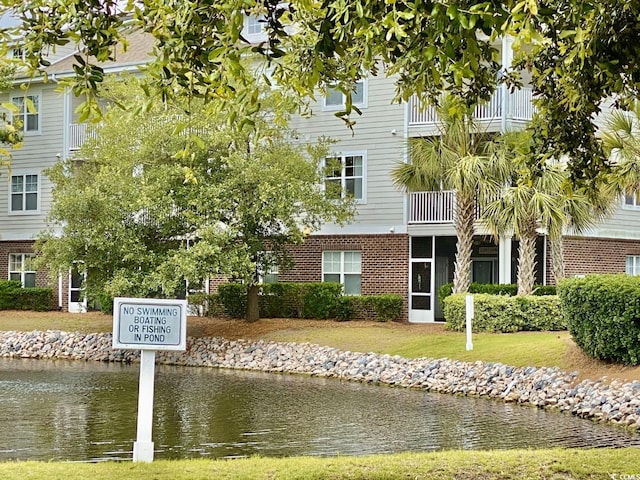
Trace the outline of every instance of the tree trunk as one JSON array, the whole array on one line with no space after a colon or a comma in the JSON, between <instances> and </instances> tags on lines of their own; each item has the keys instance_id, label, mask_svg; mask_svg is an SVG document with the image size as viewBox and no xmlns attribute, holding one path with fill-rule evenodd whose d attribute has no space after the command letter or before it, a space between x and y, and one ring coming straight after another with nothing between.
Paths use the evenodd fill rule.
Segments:
<instances>
[{"instance_id":1,"label":"tree trunk","mask_svg":"<svg viewBox=\"0 0 640 480\"><path fill-rule=\"evenodd\" d=\"M535 227L529 228L525 234L521 235L519 247L518 272L517 284L518 283L517 295L529 295L532 293L535 276L535 268L536 264L535 259L535 247L537 235Z\"/></svg>"},{"instance_id":2,"label":"tree trunk","mask_svg":"<svg viewBox=\"0 0 640 480\"><path fill-rule=\"evenodd\" d=\"M552 270L554 277L556 286L565 276L565 270L563 248L563 241L562 237L550 239L550 250L552 261Z\"/></svg>"},{"instance_id":3,"label":"tree trunk","mask_svg":"<svg viewBox=\"0 0 640 480\"><path fill-rule=\"evenodd\" d=\"M248 322L254 322L260 319L259 311L259 295L260 285L252 285L248 288L247 295L247 308L245 320Z\"/></svg>"},{"instance_id":4,"label":"tree trunk","mask_svg":"<svg viewBox=\"0 0 640 480\"><path fill-rule=\"evenodd\" d=\"M458 197L455 215L455 225L457 237L456 252L454 268L453 293L464 293L468 292L471 281L471 260L474 230L475 212L475 203L473 199L467 199Z\"/></svg>"}]
</instances>

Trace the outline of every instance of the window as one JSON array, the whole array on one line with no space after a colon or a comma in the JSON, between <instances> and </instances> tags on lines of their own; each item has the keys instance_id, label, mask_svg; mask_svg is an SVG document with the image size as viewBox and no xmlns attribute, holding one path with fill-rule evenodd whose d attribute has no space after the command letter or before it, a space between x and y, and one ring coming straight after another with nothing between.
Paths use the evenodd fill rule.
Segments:
<instances>
[{"instance_id":1,"label":"window","mask_svg":"<svg viewBox=\"0 0 640 480\"><path fill-rule=\"evenodd\" d=\"M21 281L23 287L36 287L36 271L31 270L30 263L36 256L32 254L9 254L9 280Z\"/></svg>"},{"instance_id":2,"label":"window","mask_svg":"<svg viewBox=\"0 0 640 480\"><path fill-rule=\"evenodd\" d=\"M326 169L325 178L325 190L330 198L342 198L346 196L350 196L357 200L364 200L364 166L365 162L364 155L360 154L347 154L349 155L336 156L325 159L325 165Z\"/></svg>"},{"instance_id":3,"label":"window","mask_svg":"<svg viewBox=\"0 0 640 480\"><path fill-rule=\"evenodd\" d=\"M11 53L11 58L15 59L24 60L25 58L25 52L23 48L19 46L12 48Z\"/></svg>"},{"instance_id":4,"label":"window","mask_svg":"<svg viewBox=\"0 0 640 480\"><path fill-rule=\"evenodd\" d=\"M324 108L328 110L335 110L344 108L346 101L345 95L337 88L328 88L324 101ZM366 108L367 104L366 83L363 79L355 83L352 93L352 104L359 108Z\"/></svg>"},{"instance_id":5,"label":"window","mask_svg":"<svg viewBox=\"0 0 640 480\"><path fill-rule=\"evenodd\" d=\"M344 287L344 293L347 295L361 295L361 251L323 251L323 282L330 282L341 283Z\"/></svg>"},{"instance_id":6,"label":"window","mask_svg":"<svg viewBox=\"0 0 640 480\"><path fill-rule=\"evenodd\" d=\"M266 17L263 15L247 15L245 18L242 33L243 38L248 42L253 44L267 41L268 37L266 33Z\"/></svg>"},{"instance_id":7,"label":"window","mask_svg":"<svg viewBox=\"0 0 640 480\"><path fill-rule=\"evenodd\" d=\"M627 192L624 197L624 201L623 206L625 208L640 208L640 192L636 192L630 191L632 192Z\"/></svg>"},{"instance_id":8,"label":"window","mask_svg":"<svg viewBox=\"0 0 640 480\"><path fill-rule=\"evenodd\" d=\"M266 20L264 16L249 15L245 22L245 29L246 29L245 33L248 35L257 35L263 33L264 26Z\"/></svg>"},{"instance_id":9,"label":"window","mask_svg":"<svg viewBox=\"0 0 640 480\"><path fill-rule=\"evenodd\" d=\"M20 127L23 132L39 132L40 126L39 116L40 106L40 99L39 95L27 95L25 96L20 96L12 97L12 102L19 110L14 114L14 118L20 121L21 125Z\"/></svg>"},{"instance_id":10,"label":"window","mask_svg":"<svg viewBox=\"0 0 640 480\"><path fill-rule=\"evenodd\" d=\"M278 256L272 252L268 251L263 252L259 252L257 260L258 279L259 283L265 284L270 283L277 283L278 281L279 268L278 263Z\"/></svg>"},{"instance_id":11,"label":"window","mask_svg":"<svg viewBox=\"0 0 640 480\"><path fill-rule=\"evenodd\" d=\"M10 211L13 212L38 212L38 174L26 174L24 175L11 175L11 188Z\"/></svg>"},{"instance_id":12,"label":"window","mask_svg":"<svg viewBox=\"0 0 640 480\"><path fill-rule=\"evenodd\" d=\"M625 270L627 274L635 276L640 275L640 256L626 256L626 268Z\"/></svg>"}]
</instances>

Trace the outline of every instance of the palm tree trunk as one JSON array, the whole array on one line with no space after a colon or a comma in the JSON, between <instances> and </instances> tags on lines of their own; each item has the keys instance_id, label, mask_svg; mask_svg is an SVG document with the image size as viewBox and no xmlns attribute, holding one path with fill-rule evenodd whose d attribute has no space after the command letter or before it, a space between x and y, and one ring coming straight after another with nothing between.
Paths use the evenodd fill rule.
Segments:
<instances>
[{"instance_id":1,"label":"palm tree trunk","mask_svg":"<svg viewBox=\"0 0 640 480\"><path fill-rule=\"evenodd\" d=\"M475 200L472 198L464 198L458 197L455 215L455 225L457 236L456 252L454 270L453 293L464 293L468 292L471 280L471 258L474 232L475 212Z\"/></svg>"},{"instance_id":2,"label":"palm tree trunk","mask_svg":"<svg viewBox=\"0 0 640 480\"><path fill-rule=\"evenodd\" d=\"M552 261L552 270L554 277L556 286L565 276L565 270L563 250L563 240L561 236L557 238L550 238L550 250Z\"/></svg>"},{"instance_id":3,"label":"palm tree trunk","mask_svg":"<svg viewBox=\"0 0 640 480\"><path fill-rule=\"evenodd\" d=\"M518 285L517 295L529 295L532 293L535 276L535 268L536 264L535 259L535 247L537 236L535 228L535 222L531 222L533 223L520 238L518 268L518 277L517 281Z\"/></svg>"}]
</instances>

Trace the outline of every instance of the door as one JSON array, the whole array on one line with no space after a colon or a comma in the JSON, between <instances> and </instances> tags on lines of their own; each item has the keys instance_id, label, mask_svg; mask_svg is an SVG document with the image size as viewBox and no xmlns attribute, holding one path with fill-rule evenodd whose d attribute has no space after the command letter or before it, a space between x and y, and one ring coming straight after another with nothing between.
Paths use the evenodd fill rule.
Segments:
<instances>
[{"instance_id":1,"label":"door","mask_svg":"<svg viewBox=\"0 0 640 480\"><path fill-rule=\"evenodd\" d=\"M435 273L434 300L435 320L443 320L444 316L441 303L438 295L440 287L449 282L449 258L444 256L436 256Z\"/></svg>"},{"instance_id":2,"label":"door","mask_svg":"<svg viewBox=\"0 0 640 480\"><path fill-rule=\"evenodd\" d=\"M433 267L434 245L434 241L433 237L411 237L410 254L410 264L409 321L415 323L434 322L434 271Z\"/></svg>"},{"instance_id":3,"label":"door","mask_svg":"<svg viewBox=\"0 0 640 480\"><path fill-rule=\"evenodd\" d=\"M71 313L83 313L87 311L87 305L86 296L84 290L84 283L85 277L84 273L79 272L77 267L75 266L70 270L69 277L68 310Z\"/></svg>"}]
</instances>

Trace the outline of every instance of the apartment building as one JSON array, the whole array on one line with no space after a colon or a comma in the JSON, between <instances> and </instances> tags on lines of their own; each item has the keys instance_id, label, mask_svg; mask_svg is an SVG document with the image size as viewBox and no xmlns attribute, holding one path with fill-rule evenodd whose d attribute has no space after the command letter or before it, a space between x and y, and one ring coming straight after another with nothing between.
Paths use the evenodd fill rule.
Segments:
<instances>
[{"instance_id":1,"label":"apartment building","mask_svg":"<svg viewBox=\"0 0 640 480\"><path fill-rule=\"evenodd\" d=\"M337 141L328 160L334 168L324 181L340 184L345 195L353 195L357 201L357 213L353 222L343 227L329 224L308 237L304 244L290 248L296 264L292 270L277 272L278 281L339 281L350 295L396 293L406 298L406 320L413 322L431 322L443 318L437 297L438 287L452 280L456 240L453 218L456 192L448 191L406 193L392 184L390 173L397 162L408 162L406 146L408 138L433 136L439 133L437 116L433 108L422 109L416 99L400 104L391 103L394 93L393 78L367 77L356 85L353 102L362 111L352 132L333 114L344 106L343 94L335 90L313 102L311 117L294 119L291 126L298 131L298 142L312 142L321 137L330 137ZM62 55L52 60L48 83L35 78L26 93L17 87L3 98L22 107L24 146L14 152L12 166L0 188L0 277L22 280L25 286L46 285L46 273L29 270L29 259L33 254L33 243L39 231L46 227L52 187L44 171L58 160L71 157L90 133L86 125L76 122L74 111L79 102L69 91L59 91L57 81L72 74L72 57ZM566 235L564 239L567 276L622 272L640 275L640 198L628 196L622 199L614 215L582 236ZM472 282L514 283L517 264L517 240L503 237L498 243L479 225L473 248ZM500 88L488 103L475 110L476 123L485 131L496 132L523 127L532 115L531 90L526 87L513 93ZM85 311L86 303L81 289L83 280L73 270L53 281L61 310ZM133 33L128 51L118 54L117 61L103 65L106 73L133 70L149 59L151 46L144 35ZM546 238L540 235L537 247L537 283L552 283ZM247 23L248 33L259 40L261 26ZM510 63L508 43L503 41L503 65ZM25 97L36 107L34 111L26 108Z\"/></svg>"}]
</instances>

